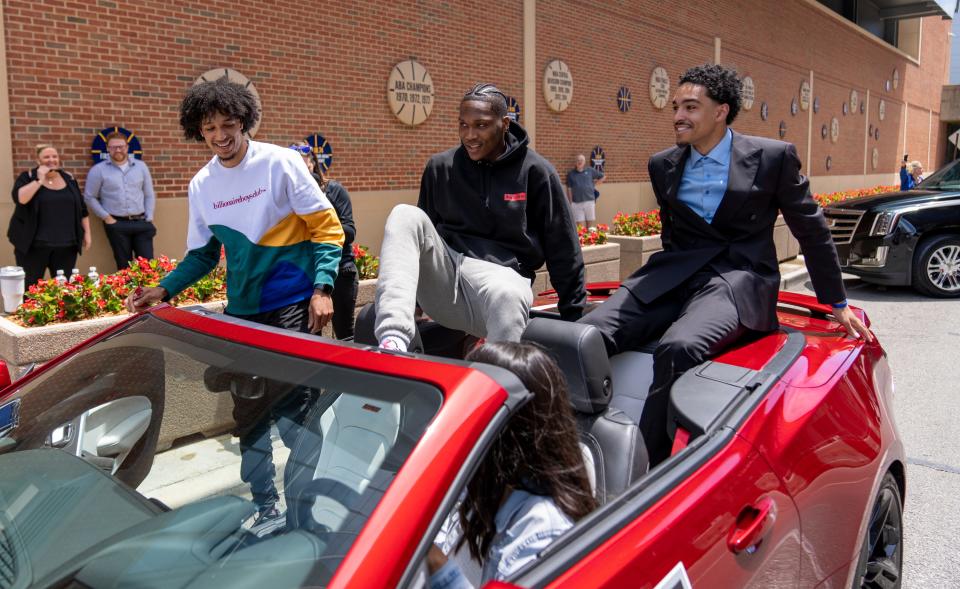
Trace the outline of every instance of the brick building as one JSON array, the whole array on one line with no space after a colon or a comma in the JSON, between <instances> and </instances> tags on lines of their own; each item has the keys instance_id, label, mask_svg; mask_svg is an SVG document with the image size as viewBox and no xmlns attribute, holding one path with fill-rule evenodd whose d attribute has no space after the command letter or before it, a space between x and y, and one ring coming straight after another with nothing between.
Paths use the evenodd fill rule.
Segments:
<instances>
[{"instance_id":1,"label":"brick building","mask_svg":"<svg viewBox=\"0 0 960 589\"><path fill-rule=\"evenodd\" d=\"M210 158L206 147L183 140L176 121L179 98L199 76L214 68L232 68L255 85L265 111L255 139L282 144L320 132L334 149L331 174L351 190L360 242L379 248L385 216L397 202L415 202L421 171L429 155L457 144L456 111L460 95L477 80L493 81L516 100L536 148L564 172L578 154L603 146L607 176L597 215L608 222L617 210L632 211L654 207L646 170L648 156L672 144L671 108L657 109L648 96L652 70L664 67L674 90L679 73L691 65L714 61L734 66L755 81L755 104L733 124L739 132L776 137L795 143L816 191L893 183L903 152L935 170L944 151L939 99L948 74L950 24L941 8L903 19L890 17L897 0L862 0L877 9L878 28L843 13L843 3L829 0L690 0L680 3L639 0L582 3L565 0L493 0L484 3L422 0L331 2L311 8L303 2L237 3L220 0L153 2L113 0L3 0L0 108L0 185L9 189L17 173L33 165L33 146L41 141L57 144L66 168L82 182L91 163L91 143L98 130L118 124L137 133L159 194L157 251L179 258L185 242L186 182ZM388 108L387 79L395 64L413 58L429 71L434 89L432 113L418 126L403 125ZM553 59L566 62L573 80L572 102L561 113L550 110L543 96L543 70ZM113 267L100 221L93 220L95 247L79 264ZM810 86L810 109L790 109L804 82ZM626 113L618 109L617 92L628 87L633 101ZM0 205L0 223L5 227L13 206L7 198ZM0 264L12 263L12 246L3 242ZM835 142L829 132L833 118L839 123Z\"/></svg>"}]
</instances>

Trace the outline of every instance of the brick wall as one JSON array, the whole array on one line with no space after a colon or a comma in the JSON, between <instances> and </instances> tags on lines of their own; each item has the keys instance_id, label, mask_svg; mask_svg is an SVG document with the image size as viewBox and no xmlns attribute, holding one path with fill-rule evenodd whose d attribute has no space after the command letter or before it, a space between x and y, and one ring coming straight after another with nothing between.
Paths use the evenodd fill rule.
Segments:
<instances>
[{"instance_id":1,"label":"brick wall","mask_svg":"<svg viewBox=\"0 0 960 589\"><path fill-rule=\"evenodd\" d=\"M283 144L313 132L323 133L335 148L333 174L352 191L415 189L428 155L456 144L455 113L460 94L477 80L490 80L523 101L523 10L518 0L495 0L481 4L463 1L331 2L310 10L305 3L277 0L256 10L220 0L136 3L115 1L4 0L14 167L19 171L33 164L33 144L51 140L60 147L67 169L84 178L93 133L116 123L138 132L160 197L184 196L188 178L210 157L205 147L181 139L176 114L179 99L197 76L214 67L229 66L253 79L266 111L256 139ZM600 144L606 150L609 182L645 182L647 157L672 144L671 109L655 110L648 99L648 78L653 67L664 66L674 82L685 67L713 60L715 36L722 39L722 60L754 78L758 89L755 108L742 114L733 127L743 132L776 137L782 119L803 160L807 152L807 113L789 114L790 100L813 69L822 111L814 116L809 171L815 175L846 175L863 173L865 114L841 115L852 88L871 96L869 121L880 127L880 140L868 139L866 152L880 148L880 171L895 172L904 141L901 136L903 103L910 102L906 144L913 158L926 159L929 112L934 112L933 139L940 141L939 96L947 71L949 22L924 18L921 65L868 39L803 0L776 2L692 0L678 5L651 0L582 2L537 0L536 104L521 104L524 112L537 109L537 147L563 172L576 154ZM415 129L400 124L387 109L384 86L391 66L411 56L420 61L432 75L436 93L432 117ZM574 100L566 112L552 113L541 98L542 67L556 57L567 62L575 79ZM833 115L841 121L841 136L836 145L820 138L819 127ZM616 92L621 85L631 88L634 106L625 114L616 109ZM901 87L887 92L882 85L896 67L900 70ZM887 100L887 120L879 122L876 112L878 97ZM760 103L768 102L769 120L760 120ZM834 160L831 171L824 168L827 154Z\"/></svg>"}]
</instances>

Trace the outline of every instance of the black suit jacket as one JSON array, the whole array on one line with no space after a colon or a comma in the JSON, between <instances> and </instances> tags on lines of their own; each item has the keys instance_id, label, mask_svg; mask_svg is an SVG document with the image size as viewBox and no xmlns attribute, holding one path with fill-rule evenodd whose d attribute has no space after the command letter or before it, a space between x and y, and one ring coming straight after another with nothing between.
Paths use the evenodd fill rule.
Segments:
<instances>
[{"instance_id":1,"label":"black suit jacket","mask_svg":"<svg viewBox=\"0 0 960 589\"><path fill-rule=\"evenodd\" d=\"M785 142L733 133L727 190L711 224L678 200L678 191L685 163L691 148L677 146L652 156L647 167L661 212L663 251L654 255L646 265L625 280L623 285L644 303L650 303L681 284L701 269L709 266L731 286L742 326L766 332L777 327L776 306L780 280L773 231L778 212L782 213L789 228L800 243L818 299L821 303L835 303L846 299L837 253L821 210L810 194L808 180L800 174L800 161L793 145Z\"/></svg>"}]
</instances>

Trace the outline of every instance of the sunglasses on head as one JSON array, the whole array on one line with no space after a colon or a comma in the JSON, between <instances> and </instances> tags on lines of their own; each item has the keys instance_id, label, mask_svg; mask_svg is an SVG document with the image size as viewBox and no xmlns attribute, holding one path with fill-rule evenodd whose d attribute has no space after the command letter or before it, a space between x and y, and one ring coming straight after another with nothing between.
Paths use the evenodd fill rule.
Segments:
<instances>
[{"instance_id":1,"label":"sunglasses on head","mask_svg":"<svg viewBox=\"0 0 960 589\"><path fill-rule=\"evenodd\" d=\"M289 148L294 150L298 152L302 155L308 155L311 153L312 149L309 145L290 145Z\"/></svg>"}]
</instances>

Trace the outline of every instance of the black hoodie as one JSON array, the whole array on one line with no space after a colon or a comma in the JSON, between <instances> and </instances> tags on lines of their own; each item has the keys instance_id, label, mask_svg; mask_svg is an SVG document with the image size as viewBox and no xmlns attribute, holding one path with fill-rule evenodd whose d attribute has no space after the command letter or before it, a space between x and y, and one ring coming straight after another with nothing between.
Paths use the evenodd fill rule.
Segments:
<instances>
[{"instance_id":1,"label":"black hoodie","mask_svg":"<svg viewBox=\"0 0 960 589\"><path fill-rule=\"evenodd\" d=\"M506 151L494 162L472 161L462 146L434 155L428 163L422 177L418 206L427 213L440 235L452 249L467 256L507 266L532 279L536 270L546 262L550 279L559 296L559 309L563 319L574 320L581 316L586 299L583 259L562 183L554 167L528 146L527 131L512 121L506 136Z\"/></svg>"}]
</instances>

